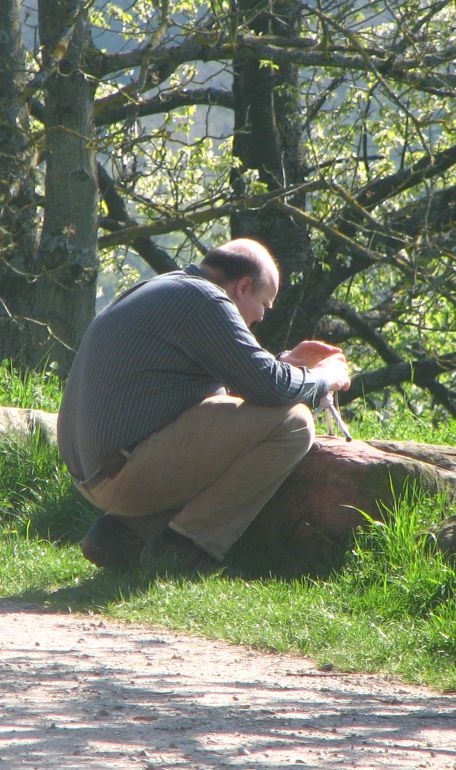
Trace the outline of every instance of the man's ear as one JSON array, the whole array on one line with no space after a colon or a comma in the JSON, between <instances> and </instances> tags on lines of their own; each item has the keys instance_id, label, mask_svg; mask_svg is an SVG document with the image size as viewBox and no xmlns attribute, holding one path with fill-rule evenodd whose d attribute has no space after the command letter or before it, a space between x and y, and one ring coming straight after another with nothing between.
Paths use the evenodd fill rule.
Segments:
<instances>
[{"instance_id":1,"label":"man's ear","mask_svg":"<svg viewBox=\"0 0 456 770\"><path fill-rule=\"evenodd\" d=\"M251 290L253 280L251 276L244 276L237 280L233 287L233 295L236 299L242 297Z\"/></svg>"}]
</instances>

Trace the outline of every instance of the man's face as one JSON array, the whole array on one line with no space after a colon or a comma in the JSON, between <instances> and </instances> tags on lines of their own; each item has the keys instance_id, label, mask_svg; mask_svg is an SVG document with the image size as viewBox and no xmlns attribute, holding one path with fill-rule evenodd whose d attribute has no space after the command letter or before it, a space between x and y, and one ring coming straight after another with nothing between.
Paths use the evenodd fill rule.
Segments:
<instances>
[{"instance_id":1,"label":"man's face","mask_svg":"<svg viewBox=\"0 0 456 770\"><path fill-rule=\"evenodd\" d=\"M236 305L247 326L250 327L254 324L262 321L266 309L272 308L278 289L278 276L276 272L271 270L265 279L259 287L255 289L253 283L252 278L248 276L239 279L226 288L228 294Z\"/></svg>"}]
</instances>

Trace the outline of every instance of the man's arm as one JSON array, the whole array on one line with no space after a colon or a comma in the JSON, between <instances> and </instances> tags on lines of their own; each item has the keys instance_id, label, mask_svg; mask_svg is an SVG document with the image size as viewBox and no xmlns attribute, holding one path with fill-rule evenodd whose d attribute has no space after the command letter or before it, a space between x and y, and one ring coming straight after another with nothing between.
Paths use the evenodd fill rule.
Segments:
<instances>
[{"instance_id":1,"label":"man's arm","mask_svg":"<svg viewBox=\"0 0 456 770\"><path fill-rule=\"evenodd\" d=\"M194 313L182 332L182 338L178 342L188 355L207 371L212 378L224 384L233 392L253 403L270 406L304 401L313 407L317 406L321 397L327 393L331 385L331 367L301 368L288 363L282 363L261 347L246 325L231 299L221 294L205 299L198 312Z\"/></svg>"}]
</instances>

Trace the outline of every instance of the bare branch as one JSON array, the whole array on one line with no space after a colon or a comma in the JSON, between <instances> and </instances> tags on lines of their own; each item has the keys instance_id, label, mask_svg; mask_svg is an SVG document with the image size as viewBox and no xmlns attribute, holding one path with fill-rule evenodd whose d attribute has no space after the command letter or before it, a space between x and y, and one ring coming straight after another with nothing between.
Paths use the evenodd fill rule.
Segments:
<instances>
[{"instance_id":1,"label":"bare branch","mask_svg":"<svg viewBox=\"0 0 456 770\"><path fill-rule=\"evenodd\" d=\"M395 364L355 376L353 380L349 391L340 393L340 401L343 405L372 392L377 391L389 386L397 386L404 382L414 383L421 387L428 388L429 384L437 376L456 370L456 353L451 353L440 357L430 358ZM456 393L454 396L456 409Z\"/></svg>"},{"instance_id":2,"label":"bare branch","mask_svg":"<svg viewBox=\"0 0 456 770\"><path fill-rule=\"evenodd\" d=\"M129 215L123 200L109 175L102 165L97 164L100 193L108 207L109 219L102 219L101 225L115 233L122 229L125 222L131 227L137 227L136 221ZM165 273L179 268L177 264L166 251L153 242L148 236L137 236L129 244L145 261L156 273Z\"/></svg>"},{"instance_id":3,"label":"bare branch","mask_svg":"<svg viewBox=\"0 0 456 770\"><path fill-rule=\"evenodd\" d=\"M144 83L144 90L156 86L174 72L179 65L191 61L230 60L235 56L240 60L273 60L277 65L292 64L306 67L337 68L348 71L371 71L386 79L401 83L419 91L423 91L443 96L456 96L456 75L443 71L434 71L430 68L453 62L456 50L452 48L435 55L416 59L404 59L381 49L363 47L361 53L352 46L330 46L326 41L283 38L239 34L235 41L219 32L200 30L177 46L159 46L152 49L148 46L125 53L107 55L95 51L89 59L87 70L95 79L126 68L134 68L142 65L146 56L148 63L148 75Z\"/></svg>"},{"instance_id":4,"label":"bare branch","mask_svg":"<svg viewBox=\"0 0 456 770\"><path fill-rule=\"evenodd\" d=\"M198 89L177 88L172 90L164 91L149 99L134 99L126 96L122 93L114 94L99 100L95 104L95 123L99 126L107 125L130 118L137 118L150 115L165 113L181 107L195 105L205 105L210 106L214 105L231 109L233 108L233 96L228 90L214 88Z\"/></svg>"}]
</instances>

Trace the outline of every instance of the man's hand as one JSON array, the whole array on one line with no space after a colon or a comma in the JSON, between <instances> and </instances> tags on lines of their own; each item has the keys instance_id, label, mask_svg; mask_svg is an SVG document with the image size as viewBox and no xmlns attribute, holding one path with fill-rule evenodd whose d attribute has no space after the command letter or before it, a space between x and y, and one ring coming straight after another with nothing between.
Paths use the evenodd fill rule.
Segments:
<instances>
[{"instance_id":1,"label":"man's hand","mask_svg":"<svg viewBox=\"0 0 456 770\"><path fill-rule=\"evenodd\" d=\"M347 362L342 352L335 353L324 358L314 366L310 367L314 373L325 378L328 383L330 391L348 390L350 386L350 380Z\"/></svg>"},{"instance_id":2,"label":"man's hand","mask_svg":"<svg viewBox=\"0 0 456 770\"><path fill-rule=\"evenodd\" d=\"M330 391L347 390L350 386L350 380L347 361L341 349L323 342L310 340L301 342L292 350L285 353L280 356L280 361L286 362L296 366L305 366L313 371L319 376L324 377L328 382Z\"/></svg>"},{"instance_id":3,"label":"man's hand","mask_svg":"<svg viewBox=\"0 0 456 770\"><path fill-rule=\"evenodd\" d=\"M280 361L288 363L297 366L305 366L312 369L324 359L333 355L343 353L340 348L330 345L321 341L305 340L300 343L292 350L288 351L280 356Z\"/></svg>"}]
</instances>

